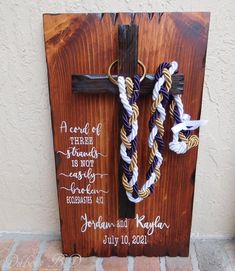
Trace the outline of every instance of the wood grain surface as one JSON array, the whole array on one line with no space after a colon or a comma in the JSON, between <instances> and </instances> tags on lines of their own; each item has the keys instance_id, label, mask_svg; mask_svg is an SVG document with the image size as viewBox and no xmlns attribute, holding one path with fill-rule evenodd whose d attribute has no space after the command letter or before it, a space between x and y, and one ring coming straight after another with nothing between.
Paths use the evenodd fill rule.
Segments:
<instances>
[{"instance_id":1,"label":"wood grain surface","mask_svg":"<svg viewBox=\"0 0 235 271\"><path fill-rule=\"evenodd\" d=\"M139 26L138 57L146 65L147 73L154 74L160 62L176 60L179 64L179 72L184 74L184 92L183 99L185 110L194 119L200 118L201 104L209 23L209 13L139 13L133 14L121 13L117 14L44 14L44 33L49 82L50 98L56 164L58 193L63 252L70 255L76 253L85 256L95 255L102 256L116 255L121 256L131 255L164 256L188 256L189 247L197 155L197 148L191 150L185 155L176 155L167 148L172 136L170 129L172 124L168 117L165 123L165 138L164 161L161 167L161 178L155 187L153 195L135 206L135 212L140 216L144 215L147 222L154 221L156 217L160 216L161 221L167 223L170 228L155 229L153 235L147 235L147 229L136 226L136 219L128 219L128 226L105 229L97 229L89 228L84 232L80 232L83 224L81 217L86 213L90 220L98 220L101 215L103 220L115 224L118 219L118 208L119 128L119 101L117 96L105 93L97 94L72 94L71 79L72 74L94 74L105 75L111 62L118 58L118 25L135 23ZM65 152L71 146L70 137L76 135L62 132L60 128L62 121L66 121L68 127L75 126L83 126L88 122L92 126L102 122L102 133L94 138L93 143L96 148L108 156L96 159L93 170L97 172L104 172L109 175L97 179L91 186L95 189L102 189L109 192L104 195L104 204L66 204L66 197L71 196L71 192L60 187L69 187L73 181L81 188L87 186L87 180L83 179L78 181L61 175L62 172L70 172L82 168L71 168L71 159L68 159L58 151ZM147 146L148 130L148 121L150 114L151 95L140 96L138 104L140 109L138 142L139 182L141 186L144 182L147 169L148 150ZM126 245L119 242L117 246L110 244L104 244L105 235L119 237L127 235L131 245ZM143 235L147 236L147 244L132 244L132 238L136 235ZM90 146L84 145L78 145L82 151L89 151Z\"/></svg>"}]
</instances>

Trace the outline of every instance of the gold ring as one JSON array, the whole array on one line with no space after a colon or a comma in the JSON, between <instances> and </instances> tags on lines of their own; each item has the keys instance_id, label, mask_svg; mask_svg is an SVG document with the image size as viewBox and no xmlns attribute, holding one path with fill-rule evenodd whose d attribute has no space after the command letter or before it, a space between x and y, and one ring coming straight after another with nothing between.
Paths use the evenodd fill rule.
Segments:
<instances>
[{"instance_id":1,"label":"gold ring","mask_svg":"<svg viewBox=\"0 0 235 271\"><path fill-rule=\"evenodd\" d=\"M118 63L118 59L114 61L113 61L109 67L108 70L108 77L111 82L116 85L118 85L118 81L113 78L111 74L111 70L113 66L117 63ZM143 71L143 74L141 78L140 77L140 82L143 81L144 77L145 79L146 73L146 68L144 64L139 60L138 59L138 63L141 67Z\"/></svg>"}]
</instances>

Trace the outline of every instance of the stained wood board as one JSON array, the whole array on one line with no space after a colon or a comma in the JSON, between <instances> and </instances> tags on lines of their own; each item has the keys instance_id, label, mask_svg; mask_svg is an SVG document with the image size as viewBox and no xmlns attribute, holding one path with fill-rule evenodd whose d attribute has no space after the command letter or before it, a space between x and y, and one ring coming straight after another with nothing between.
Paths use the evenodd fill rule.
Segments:
<instances>
[{"instance_id":1,"label":"stained wood board","mask_svg":"<svg viewBox=\"0 0 235 271\"><path fill-rule=\"evenodd\" d=\"M153 195L135 206L135 219L120 219L118 215L119 159L119 99L117 95L107 94L73 94L71 82L72 74L95 74L106 75L108 67L118 56L118 25L136 23L139 27L138 54L141 61L145 64L148 73L154 74L160 62L176 60L179 64L179 72L185 75L183 100L185 111L191 115L193 120L200 118L209 21L209 13L197 13L139 13L131 14L125 13L105 14L43 14L46 57L47 65L56 168L56 174L63 252L69 255L78 253L82 256L140 255L155 256L188 256L189 248L197 155L197 148L190 150L187 154L177 155L169 150L168 145L171 139L171 120L167 119L165 125L164 148L164 159L161 169L161 178L156 185ZM150 116L151 95L144 95L138 100L140 110L138 143L139 179L140 186L144 182L148 164L147 160L149 151L147 147L148 129L148 120Z\"/></svg>"}]
</instances>

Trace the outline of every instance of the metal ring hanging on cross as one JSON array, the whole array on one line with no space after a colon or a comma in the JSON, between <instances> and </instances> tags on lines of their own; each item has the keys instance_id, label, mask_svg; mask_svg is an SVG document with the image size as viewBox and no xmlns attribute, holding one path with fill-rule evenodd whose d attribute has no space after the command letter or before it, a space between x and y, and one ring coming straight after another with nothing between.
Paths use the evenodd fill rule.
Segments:
<instances>
[{"instance_id":1,"label":"metal ring hanging on cross","mask_svg":"<svg viewBox=\"0 0 235 271\"><path fill-rule=\"evenodd\" d=\"M113 66L117 63L118 63L118 59L117 59L111 63L108 69L108 77L111 82L116 85L118 85L118 81L113 78L111 74L111 70ZM139 60L138 59L138 63L141 67L143 71L143 74L141 78L140 77L140 82L142 82L146 75L146 68L144 64Z\"/></svg>"}]
</instances>

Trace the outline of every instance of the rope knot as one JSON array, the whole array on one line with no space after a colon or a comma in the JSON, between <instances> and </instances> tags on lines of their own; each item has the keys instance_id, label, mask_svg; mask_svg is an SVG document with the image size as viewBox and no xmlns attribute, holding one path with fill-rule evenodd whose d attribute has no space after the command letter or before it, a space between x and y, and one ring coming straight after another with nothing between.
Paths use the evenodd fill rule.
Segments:
<instances>
[{"instance_id":1,"label":"rope knot","mask_svg":"<svg viewBox=\"0 0 235 271\"><path fill-rule=\"evenodd\" d=\"M188 148L186 143L183 141L173 141L169 143L169 146L170 150L178 154L182 154L186 153Z\"/></svg>"}]
</instances>

